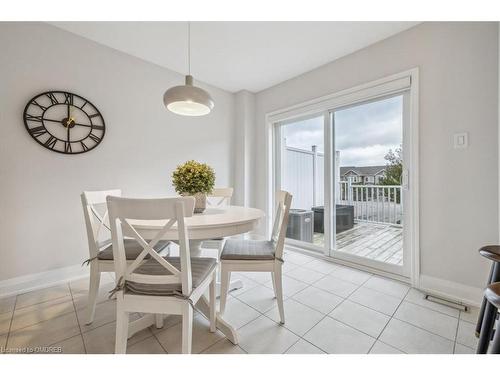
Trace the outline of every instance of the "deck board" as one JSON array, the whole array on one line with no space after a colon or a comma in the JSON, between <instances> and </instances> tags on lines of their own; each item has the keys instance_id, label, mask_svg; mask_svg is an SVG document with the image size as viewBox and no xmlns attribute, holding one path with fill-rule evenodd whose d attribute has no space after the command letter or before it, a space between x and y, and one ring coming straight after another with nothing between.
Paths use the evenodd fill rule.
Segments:
<instances>
[{"instance_id":1,"label":"deck board","mask_svg":"<svg viewBox=\"0 0 500 375\"><path fill-rule=\"evenodd\" d=\"M337 250L343 252L356 255L383 262L398 265L403 265L403 232L401 227L385 224L359 222L351 229L338 234L337 237ZM324 247L324 233L314 233L314 245Z\"/></svg>"}]
</instances>

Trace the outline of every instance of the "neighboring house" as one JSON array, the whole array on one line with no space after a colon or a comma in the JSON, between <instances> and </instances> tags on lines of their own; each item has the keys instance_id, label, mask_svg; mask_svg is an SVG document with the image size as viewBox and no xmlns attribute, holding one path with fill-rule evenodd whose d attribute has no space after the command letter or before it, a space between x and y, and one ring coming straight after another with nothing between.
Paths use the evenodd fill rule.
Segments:
<instances>
[{"instance_id":1,"label":"neighboring house","mask_svg":"<svg viewBox=\"0 0 500 375\"><path fill-rule=\"evenodd\" d=\"M340 167L340 181L350 181L351 183L366 184L378 184L381 178L385 176L386 166L367 166L361 167L349 166L344 167Z\"/></svg>"}]
</instances>

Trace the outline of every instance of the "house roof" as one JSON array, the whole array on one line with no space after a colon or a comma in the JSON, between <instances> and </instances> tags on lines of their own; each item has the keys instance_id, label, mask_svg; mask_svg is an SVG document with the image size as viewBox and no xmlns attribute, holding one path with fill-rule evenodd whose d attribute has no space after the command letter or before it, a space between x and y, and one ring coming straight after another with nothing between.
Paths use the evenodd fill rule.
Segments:
<instances>
[{"instance_id":1,"label":"house roof","mask_svg":"<svg viewBox=\"0 0 500 375\"><path fill-rule=\"evenodd\" d=\"M386 166L364 166L360 167L352 166L347 166L343 167L340 167L340 175L343 176L349 172L351 171L352 172L360 176L374 176L386 170Z\"/></svg>"}]
</instances>

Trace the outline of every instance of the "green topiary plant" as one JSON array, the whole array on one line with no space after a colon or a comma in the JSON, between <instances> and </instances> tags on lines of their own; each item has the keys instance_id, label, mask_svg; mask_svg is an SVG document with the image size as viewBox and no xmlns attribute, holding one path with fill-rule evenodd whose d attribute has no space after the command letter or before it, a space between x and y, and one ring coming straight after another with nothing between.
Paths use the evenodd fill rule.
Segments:
<instances>
[{"instance_id":1,"label":"green topiary plant","mask_svg":"<svg viewBox=\"0 0 500 375\"><path fill-rule=\"evenodd\" d=\"M191 160L183 164L178 166L172 175L173 185L177 193L184 195L206 194L210 194L214 188L215 182L215 172L210 166L204 163L201 163Z\"/></svg>"}]
</instances>

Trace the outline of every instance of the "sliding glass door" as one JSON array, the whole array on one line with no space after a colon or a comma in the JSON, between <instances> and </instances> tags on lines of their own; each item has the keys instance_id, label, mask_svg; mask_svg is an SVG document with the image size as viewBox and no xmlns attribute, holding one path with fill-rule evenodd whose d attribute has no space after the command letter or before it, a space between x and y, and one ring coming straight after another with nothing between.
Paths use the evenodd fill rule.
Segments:
<instances>
[{"instance_id":1,"label":"sliding glass door","mask_svg":"<svg viewBox=\"0 0 500 375\"><path fill-rule=\"evenodd\" d=\"M276 144L278 152L277 162L278 180L278 186L282 189L290 192L293 196L288 228L286 236L292 243L312 249L322 251L325 247L324 231L320 227L319 213L324 211L324 117L318 115L281 123L276 128L277 140Z\"/></svg>"},{"instance_id":2,"label":"sliding glass door","mask_svg":"<svg viewBox=\"0 0 500 375\"><path fill-rule=\"evenodd\" d=\"M400 90L387 96L380 95L372 99L340 105L307 117L298 115L288 120L274 123L274 154L275 188L289 191L293 196L286 238L288 244L320 252L337 259L404 276L410 276L410 253L407 249L408 190L409 186L407 171L410 97L408 90Z\"/></svg>"},{"instance_id":3,"label":"sliding glass door","mask_svg":"<svg viewBox=\"0 0 500 375\"><path fill-rule=\"evenodd\" d=\"M331 255L338 258L402 275L408 275L407 259L405 259L404 243L405 207L404 203L406 192L402 185L403 173L405 169L405 144L403 135L405 118L405 93L400 93L393 96L373 100L337 109L331 112L331 119L335 152L333 173L335 182L334 189L335 202L333 219L335 223L333 229Z\"/></svg>"}]
</instances>

